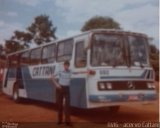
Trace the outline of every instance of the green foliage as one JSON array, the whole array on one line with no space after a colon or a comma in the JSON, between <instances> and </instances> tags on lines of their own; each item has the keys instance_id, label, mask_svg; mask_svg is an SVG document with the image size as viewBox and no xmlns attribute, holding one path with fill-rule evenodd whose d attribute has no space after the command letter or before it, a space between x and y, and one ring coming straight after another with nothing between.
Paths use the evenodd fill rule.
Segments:
<instances>
[{"instance_id":1,"label":"green foliage","mask_svg":"<svg viewBox=\"0 0 160 128\"><path fill-rule=\"evenodd\" d=\"M15 37L12 37L17 39L20 40L26 42L24 43L30 42L33 37L32 36L30 33L18 31L13 32L15 33ZM27 44L26 43L26 45L27 45Z\"/></svg>"},{"instance_id":2,"label":"green foliage","mask_svg":"<svg viewBox=\"0 0 160 128\"><path fill-rule=\"evenodd\" d=\"M85 23L81 30L82 31L87 31L93 29L97 29L101 28L108 29L121 29L120 26L120 24L110 17L96 16L94 17L93 17L86 22Z\"/></svg>"},{"instance_id":3,"label":"green foliage","mask_svg":"<svg viewBox=\"0 0 160 128\"><path fill-rule=\"evenodd\" d=\"M19 44L23 45L24 48L28 48L30 43L31 43L32 38L33 38L31 34L27 32L15 31L14 34L15 34L12 38L12 40L17 40L15 41L19 42Z\"/></svg>"},{"instance_id":4,"label":"green foliage","mask_svg":"<svg viewBox=\"0 0 160 128\"><path fill-rule=\"evenodd\" d=\"M24 46L19 44L20 43L11 39L10 40L6 40L5 44L6 52L9 53L16 52L16 51L24 49Z\"/></svg>"},{"instance_id":5,"label":"green foliage","mask_svg":"<svg viewBox=\"0 0 160 128\"><path fill-rule=\"evenodd\" d=\"M29 44L32 38L32 35L30 33L24 32L22 32L17 30L13 33L15 34L8 40L6 40L5 45L5 46L7 53L9 53L16 52L16 51L24 49L29 47Z\"/></svg>"},{"instance_id":6,"label":"green foliage","mask_svg":"<svg viewBox=\"0 0 160 128\"><path fill-rule=\"evenodd\" d=\"M53 27L53 25L51 21L50 21L48 16L44 15L39 15L41 16L38 16L35 18L33 23L27 28L30 33L32 34L34 42L39 45L45 43L50 42L52 40L56 39L55 33L56 29L56 27Z\"/></svg>"},{"instance_id":7,"label":"green foliage","mask_svg":"<svg viewBox=\"0 0 160 128\"><path fill-rule=\"evenodd\" d=\"M3 49L3 47L0 43L0 55L2 51Z\"/></svg>"},{"instance_id":8,"label":"green foliage","mask_svg":"<svg viewBox=\"0 0 160 128\"><path fill-rule=\"evenodd\" d=\"M9 53L24 49L29 48L32 43L36 43L38 45L45 43L47 43L54 39L56 39L55 33L56 29L56 27L53 27L52 22L50 21L48 16L44 15L40 15L40 16L35 17L34 22L27 28L26 32L21 31L17 30L15 30L13 35L10 39L6 40L5 44L5 48L7 52L8 53Z\"/></svg>"},{"instance_id":9,"label":"green foliage","mask_svg":"<svg viewBox=\"0 0 160 128\"><path fill-rule=\"evenodd\" d=\"M3 48L3 47L0 43L0 58L2 56Z\"/></svg>"}]
</instances>

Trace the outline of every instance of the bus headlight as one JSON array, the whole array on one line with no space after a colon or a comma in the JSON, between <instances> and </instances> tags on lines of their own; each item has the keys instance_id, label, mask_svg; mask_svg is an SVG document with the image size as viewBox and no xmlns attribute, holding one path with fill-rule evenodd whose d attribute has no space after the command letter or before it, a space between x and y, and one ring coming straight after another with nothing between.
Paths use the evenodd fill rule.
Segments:
<instances>
[{"instance_id":1,"label":"bus headlight","mask_svg":"<svg viewBox=\"0 0 160 128\"><path fill-rule=\"evenodd\" d=\"M152 87L154 90L156 88L154 84L153 83Z\"/></svg>"},{"instance_id":2,"label":"bus headlight","mask_svg":"<svg viewBox=\"0 0 160 128\"><path fill-rule=\"evenodd\" d=\"M155 89L155 85L152 83L147 83L148 90L149 89Z\"/></svg>"},{"instance_id":3,"label":"bus headlight","mask_svg":"<svg viewBox=\"0 0 160 128\"><path fill-rule=\"evenodd\" d=\"M105 90L105 83L101 82L100 84L99 82L99 89L101 90Z\"/></svg>"},{"instance_id":4,"label":"bus headlight","mask_svg":"<svg viewBox=\"0 0 160 128\"><path fill-rule=\"evenodd\" d=\"M112 88L112 84L110 83L106 83L106 85L107 89L111 90Z\"/></svg>"},{"instance_id":5,"label":"bus headlight","mask_svg":"<svg viewBox=\"0 0 160 128\"><path fill-rule=\"evenodd\" d=\"M147 83L147 86L150 90L152 87L151 83Z\"/></svg>"}]
</instances>

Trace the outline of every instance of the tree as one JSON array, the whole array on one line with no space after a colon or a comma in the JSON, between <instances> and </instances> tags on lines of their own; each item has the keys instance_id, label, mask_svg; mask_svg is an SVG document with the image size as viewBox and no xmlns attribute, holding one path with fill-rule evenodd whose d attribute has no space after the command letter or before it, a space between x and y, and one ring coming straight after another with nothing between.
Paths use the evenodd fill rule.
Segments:
<instances>
[{"instance_id":1,"label":"tree","mask_svg":"<svg viewBox=\"0 0 160 128\"><path fill-rule=\"evenodd\" d=\"M3 47L0 43L0 54L1 56L3 49Z\"/></svg>"},{"instance_id":2,"label":"tree","mask_svg":"<svg viewBox=\"0 0 160 128\"><path fill-rule=\"evenodd\" d=\"M4 47L1 43L0 45L0 56L3 55L4 55L5 51L4 52Z\"/></svg>"},{"instance_id":3,"label":"tree","mask_svg":"<svg viewBox=\"0 0 160 128\"><path fill-rule=\"evenodd\" d=\"M6 40L5 44L5 48L7 52L8 53L9 53L24 49L29 48L32 43L35 43L39 45L43 43L47 43L55 39L56 39L55 33L56 29L56 27L53 27L52 22L50 21L48 16L44 15L40 15L40 16L35 17L34 22L29 26L25 32L17 30L15 30L13 35L10 39Z\"/></svg>"},{"instance_id":4,"label":"tree","mask_svg":"<svg viewBox=\"0 0 160 128\"><path fill-rule=\"evenodd\" d=\"M4 55L4 50L3 45L0 44L0 60Z\"/></svg>"},{"instance_id":5,"label":"tree","mask_svg":"<svg viewBox=\"0 0 160 128\"><path fill-rule=\"evenodd\" d=\"M5 60L6 56L6 51L5 53L4 47L1 43L0 45L0 60L3 59L1 60ZM0 63L0 65L1 65L1 64Z\"/></svg>"},{"instance_id":6,"label":"tree","mask_svg":"<svg viewBox=\"0 0 160 128\"><path fill-rule=\"evenodd\" d=\"M22 45L17 41L15 41L11 39L7 40L5 42L5 48L7 53L9 53L16 52L16 51L24 49L24 45Z\"/></svg>"},{"instance_id":7,"label":"tree","mask_svg":"<svg viewBox=\"0 0 160 128\"><path fill-rule=\"evenodd\" d=\"M82 26L81 31L88 31L88 30L101 28L108 29L121 29L120 24L110 17L98 16L94 16L96 17L93 17L86 22L85 23L83 27Z\"/></svg>"},{"instance_id":8,"label":"tree","mask_svg":"<svg viewBox=\"0 0 160 128\"><path fill-rule=\"evenodd\" d=\"M31 43L32 38L33 38L31 34L27 32L17 31L15 31L14 34L14 36L12 36L12 40L17 41L22 45L24 45L24 48L29 48L29 44Z\"/></svg>"},{"instance_id":9,"label":"tree","mask_svg":"<svg viewBox=\"0 0 160 128\"><path fill-rule=\"evenodd\" d=\"M50 21L48 16L44 15L40 15L40 16L35 17L34 21L27 29L31 34L33 38L33 41L38 45L45 43L47 43L55 39L56 39L55 33L56 29L56 27L53 27L53 25L51 21Z\"/></svg>"},{"instance_id":10,"label":"tree","mask_svg":"<svg viewBox=\"0 0 160 128\"><path fill-rule=\"evenodd\" d=\"M16 52L16 51L24 49L29 48L29 45L32 38L32 35L29 33L16 30L15 32L14 30L14 35L8 40L5 41L5 46L7 53Z\"/></svg>"}]
</instances>

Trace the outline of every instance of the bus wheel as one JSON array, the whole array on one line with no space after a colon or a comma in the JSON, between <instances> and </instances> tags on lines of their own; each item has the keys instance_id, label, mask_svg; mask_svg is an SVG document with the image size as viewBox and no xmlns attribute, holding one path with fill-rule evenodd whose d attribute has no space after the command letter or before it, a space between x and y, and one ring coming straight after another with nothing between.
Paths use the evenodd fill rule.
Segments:
<instances>
[{"instance_id":1,"label":"bus wheel","mask_svg":"<svg viewBox=\"0 0 160 128\"><path fill-rule=\"evenodd\" d=\"M120 107L121 106L110 106L109 108L109 112L113 113L117 113L119 111Z\"/></svg>"},{"instance_id":2,"label":"bus wheel","mask_svg":"<svg viewBox=\"0 0 160 128\"><path fill-rule=\"evenodd\" d=\"M14 101L17 103L21 102L20 101L20 99L18 89L16 85L13 90L13 96L12 96Z\"/></svg>"}]
</instances>

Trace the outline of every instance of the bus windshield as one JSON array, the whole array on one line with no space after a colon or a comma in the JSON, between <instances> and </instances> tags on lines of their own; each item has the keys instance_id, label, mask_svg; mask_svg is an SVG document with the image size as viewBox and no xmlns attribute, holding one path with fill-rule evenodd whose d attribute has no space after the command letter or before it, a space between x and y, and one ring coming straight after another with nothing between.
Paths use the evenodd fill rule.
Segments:
<instances>
[{"instance_id":1,"label":"bus windshield","mask_svg":"<svg viewBox=\"0 0 160 128\"><path fill-rule=\"evenodd\" d=\"M125 65L124 52L124 44L123 37L118 35L108 34L110 35L104 34L95 34L93 37L92 41L91 56L91 65L94 66L116 66Z\"/></svg>"},{"instance_id":2,"label":"bus windshield","mask_svg":"<svg viewBox=\"0 0 160 128\"><path fill-rule=\"evenodd\" d=\"M94 66L122 66L127 65L127 61L125 60L129 60L131 66L145 66L148 64L147 61L146 41L146 39L140 36L137 36L131 35L125 37L125 36L113 34L106 34L102 33L100 34L94 34L93 39L92 37L91 54L91 65ZM128 42L124 44L124 40L127 39L128 37ZM128 45L128 46L126 45L127 43Z\"/></svg>"},{"instance_id":3,"label":"bus windshield","mask_svg":"<svg viewBox=\"0 0 160 128\"><path fill-rule=\"evenodd\" d=\"M129 47L130 51L130 57L131 65L134 66L143 66L147 65L147 58L146 43L146 39L139 36L128 36L129 45L130 49Z\"/></svg>"}]
</instances>

